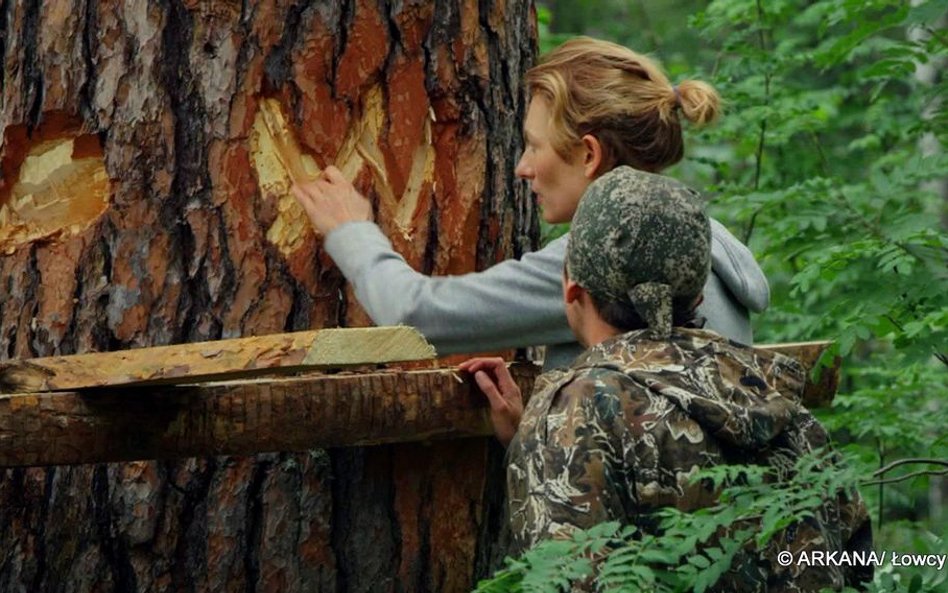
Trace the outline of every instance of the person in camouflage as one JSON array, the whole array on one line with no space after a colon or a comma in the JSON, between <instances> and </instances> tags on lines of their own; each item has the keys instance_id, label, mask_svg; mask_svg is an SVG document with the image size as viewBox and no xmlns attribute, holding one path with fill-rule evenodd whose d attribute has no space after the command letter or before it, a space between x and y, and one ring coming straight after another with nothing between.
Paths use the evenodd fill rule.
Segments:
<instances>
[{"instance_id":1,"label":"person in camouflage","mask_svg":"<svg viewBox=\"0 0 948 593\"><path fill-rule=\"evenodd\" d=\"M651 512L668 506L687 511L713 505L716 493L703 481L690 480L698 469L725 463L762 464L786 473L800 456L828 446L827 432L801 404L805 375L799 363L783 355L747 347L700 328L693 314L709 269L709 223L697 193L671 179L622 166L596 180L585 192L571 226L563 293L571 327L587 349L569 368L542 374L517 427L520 395L500 359L474 359L464 364L490 400L497 433L503 442L512 437L508 450L508 504L515 555L544 539L562 537L602 522L618 520L649 531L655 527ZM715 587L721 591L817 591L823 587L838 589L871 579L871 570L859 568L782 566L775 560L778 551L871 551L871 531L863 500L840 493L815 515L779 533L761 554L745 553Z\"/></svg>"}]
</instances>

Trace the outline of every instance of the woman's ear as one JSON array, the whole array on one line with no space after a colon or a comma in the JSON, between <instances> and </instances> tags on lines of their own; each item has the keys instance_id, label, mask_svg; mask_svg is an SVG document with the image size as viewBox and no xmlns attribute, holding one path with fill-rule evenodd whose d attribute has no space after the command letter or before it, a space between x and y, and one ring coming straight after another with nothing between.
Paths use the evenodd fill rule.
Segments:
<instances>
[{"instance_id":1,"label":"woman's ear","mask_svg":"<svg viewBox=\"0 0 948 593\"><path fill-rule=\"evenodd\" d=\"M586 134L581 138L582 146L582 153L584 174L587 179L593 180L598 176L603 157L602 146L598 138L591 134Z\"/></svg>"}]
</instances>

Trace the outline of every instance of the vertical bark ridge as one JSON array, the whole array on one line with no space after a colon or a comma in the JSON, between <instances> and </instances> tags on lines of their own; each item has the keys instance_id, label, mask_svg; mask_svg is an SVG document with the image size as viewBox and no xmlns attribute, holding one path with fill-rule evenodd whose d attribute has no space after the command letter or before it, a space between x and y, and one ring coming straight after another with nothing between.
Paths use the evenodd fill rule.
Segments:
<instances>
[{"instance_id":1,"label":"vertical bark ridge","mask_svg":"<svg viewBox=\"0 0 948 593\"><path fill-rule=\"evenodd\" d=\"M94 519L97 528L100 545L112 576L112 581L119 590L132 591L137 590L137 581L129 559L129 553L121 535L117 533L113 521L110 497L110 478L107 466L102 464L95 467L93 474L92 488Z\"/></svg>"},{"instance_id":2,"label":"vertical bark ridge","mask_svg":"<svg viewBox=\"0 0 948 593\"><path fill-rule=\"evenodd\" d=\"M37 528L34 533L37 543L35 547L35 559L36 567L33 579L33 586L34 590L39 590L47 572L46 557L45 527L47 522L50 508L49 499L49 495L42 497L37 514ZM45 492L49 494L56 475L55 470L46 472L45 479Z\"/></svg>"},{"instance_id":3,"label":"vertical bark ridge","mask_svg":"<svg viewBox=\"0 0 948 593\"><path fill-rule=\"evenodd\" d=\"M332 546L335 554L338 590L356 593L391 590L393 581L395 552L390 505L393 495L393 486L391 482L391 453L383 448L330 450L334 480L332 486L333 507Z\"/></svg>"},{"instance_id":4,"label":"vertical bark ridge","mask_svg":"<svg viewBox=\"0 0 948 593\"><path fill-rule=\"evenodd\" d=\"M181 477L185 478L185 484L176 486L180 494L179 505L173 517L167 518L184 528L174 536L172 575L175 591L204 591L214 581L210 572L214 568L208 565L207 552L207 514L214 511L209 507L208 498L219 464L216 459L211 458L202 461L184 460L174 465L167 479L173 483Z\"/></svg>"},{"instance_id":5,"label":"vertical bark ridge","mask_svg":"<svg viewBox=\"0 0 948 593\"><path fill-rule=\"evenodd\" d=\"M0 0L0 110L5 109L6 105L5 99L6 77L6 66L7 52L10 32L9 23L9 17L11 10L11 0Z\"/></svg>"},{"instance_id":6,"label":"vertical bark ridge","mask_svg":"<svg viewBox=\"0 0 948 593\"><path fill-rule=\"evenodd\" d=\"M25 288L24 306L20 314L21 325L28 325L29 329L23 344L19 344L15 351L18 357L33 357L39 355L35 346L36 326L33 322L38 307L38 303L35 298L42 278L42 273L37 266L37 245L30 245L29 255L23 275L29 280Z\"/></svg>"},{"instance_id":7,"label":"vertical bark ridge","mask_svg":"<svg viewBox=\"0 0 948 593\"><path fill-rule=\"evenodd\" d=\"M338 79L340 61L344 54L348 44L349 38L349 32L353 24L355 17L355 7L357 0L341 0L336 3L339 8L339 18L336 29L339 34L334 37L335 41L334 50L330 61L331 71L330 69L331 79L330 90L334 99L338 99L336 84L335 83ZM333 24L332 20L326 24Z\"/></svg>"},{"instance_id":8,"label":"vertical bark ridge","mask_svg":"<svg viewBox=\"0 0 948 593\"><path fill-rule=\"evenodd\" d=\"M81 53L84 71L84 80L79 90L79 112L87 123L90 129L99 129L98 115L94 105L97 76L97 71L94 59L94 46L97 38L98 26L98 2L94 0L87 0L82 11L83 17L83 26L81 32Z\"/></svg>"},{"instance_id":9,"label":"vertical bark ridge","mask_svg":"<svg viewBox=\"0 0 948 593\"><path fill-rule=\"evenodd\" d=\"M174 171L170 199L162 200L161 211L162 227L167 230L171 247L168 283L183 283L180 299L171 309L187 321L178 330L166 337L168 342L211 340L220 338L220 325L213 322L213 318L197 320L201 314L209 309L210 299L206 289L206 280L184 272L189 267L184 259L196 250L194 233L183 214L193 209L207 210L211 205L207 150L209 125L206 106L198 91L189 57L195 41L193 16L179 0L170 3L168 21L163 31L163 52L166 57L165 83L170 92L170 106L175 115L174 144ZM165 324L171 320L153 318L154 324ZM152 330L151 335L161 334Z\"/></svg>"},{"instance_id":10,"label":"vertical bark ridge","mask_svg":"<svg viewBox=\"0 0 948 593\"><path fill-rule=\"evenodd\" d=\"M108 218L100 226L101 230L99 234L100 240L90 251L89 265L81 266L83 282L76 288L82 287L82 295L79 302L76 338L77 347L74 353L89 351L108 351L118 349L113 341L113 337L106 324L109 293L112 275L112 250L115 243L116 229Z\"/></svg>"},{"instance_id":11,"label":"vertical bark ridge","mask_svg":"<svg viewBox=\"0 0 948 593\"><path fill-rule=\"evenodd\" d=\"M42 71L38 66L37 54L39 37L39 22L42 3L38 2L27 2L25 6L22 21L23 25L21 30L24 46L22 59L23 78L27 87L22 95L23 101L22 106L23 112L27 114L26 119L27 127L30 132L39 125L43 100L43 76Z\"/></svg>"},{"instance_id":12,"label":"vertical bark ridge","mask_svg":"<svg viewBox=\"0 0 948 593\"><path fill-rule=\"evenodd\" d=\"M247 491L248 507L246 526L246 537L247 543L244 561L246 571L247 593L255 593L260 579L260 568L259 553L263 536L262 529L263 518L262 501L262 492L265 479L272 466L273 462L269 456L259 456L255 465Z\"/></svg>"},{"instance_id":13,"label":"vertical bark ridge","mask_svg":"<svg viewBox=\"0 0 948 593\"><path fill-rule=\"evenodd\" d=\"M285 24L280 40L269 53L264 63L264 77L263 90L265 94L281 89L288 85L292 88L294 87L292 72L292 51L299 38L303 12L309 9L312 3L309 1L291 5L286 14Z\"/></svg>"},{"instance_id":14,"label":"vertical bark ridge","mask_svg":"<svg viewBox=\"0 0 948 593\"><path fill-rule=\"evenodd\" d=\"M491 438L488 448L485 474L483 519L478 526L479 530L472 573L472 582L475 583L501 568L508 548L510 536L505 505L506 480L505 449L495 440Z\"/></svg>"}]
</instances>

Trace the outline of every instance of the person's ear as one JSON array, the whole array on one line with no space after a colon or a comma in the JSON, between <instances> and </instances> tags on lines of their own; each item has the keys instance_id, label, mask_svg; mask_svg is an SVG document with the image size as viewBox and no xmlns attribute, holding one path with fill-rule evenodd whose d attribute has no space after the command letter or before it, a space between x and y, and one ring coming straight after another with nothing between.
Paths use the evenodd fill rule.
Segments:
<instances>
[{"instance_id":1,"label":"person's ear","mask_svg":"<svg viewBox=\"0 0 948 593\"><path fill-rule=\"evenodd\" d=\"M566 278L564 288L564 299L567 304L579 301L585 293L585 290L578 283Z\"/></svg>"},{"instance_id":2,"label":"person's ear","mask_svg":"<svg viewBox=\"0 0 948 593\"><path fill-rule=\"evenodd\" d=\"M598 175L603 158L603 150L600 141L593 134L586 134L581 138L582 146L583 172L586 178L592 180Z\"/></svg>"}]
</instances>

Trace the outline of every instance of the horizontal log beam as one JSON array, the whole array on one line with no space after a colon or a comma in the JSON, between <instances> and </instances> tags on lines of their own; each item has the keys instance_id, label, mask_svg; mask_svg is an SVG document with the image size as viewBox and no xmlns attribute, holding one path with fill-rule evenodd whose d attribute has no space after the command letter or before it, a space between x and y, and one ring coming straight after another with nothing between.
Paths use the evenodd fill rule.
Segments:
<instances>
[{"instance_id":1,"label":"horizontal log beam","mask_svg":"<svg viewBox=\"0 0 948 593\"><path fill-rule=\"evenodd\" d=\"M413 371L390 370L367 374L318 375L185 386L166 386L0 395L0 466L57 465L283 451L492 435L487 402L469 376L442 369ZM529 362L510 366L524 393L529 393L539 368Z\"/></svg>"},{"instance_id":2,"label":"horizontal log beam","mask_svg":"<svg viewBox=\"0 0 948 593\"><path fill-rule=\"evenodd\" d=\"M78 390L93 387L193 383L248 378L262 375L289 374L307 370L434 359L435 351L415 328L404 326L326 329L109 352L15 360L0 363L0 393Z\"/></svg>"},{"instance_id":3,"label":"horizontal log beam","mask_svg":"<svg viewBox=\"0 0 948 593\"><path fill-rule=\"evenodd\" d=\"M271 378L178 386L148 386L0 395L0 466L56 465L314 449L490 435L491 429L486 401L468 375L445 369L408 371L388 370L369 373L316 374L291 378ZM806 384L804 404L812 408L832 401L840 372L837 365L823 370L820 381ZM829 342L764 346L799 359L809 373ZM516 363L510 367L523 392L529 395L540 368L530 363Z\"/></svg>"}]
</instances>

